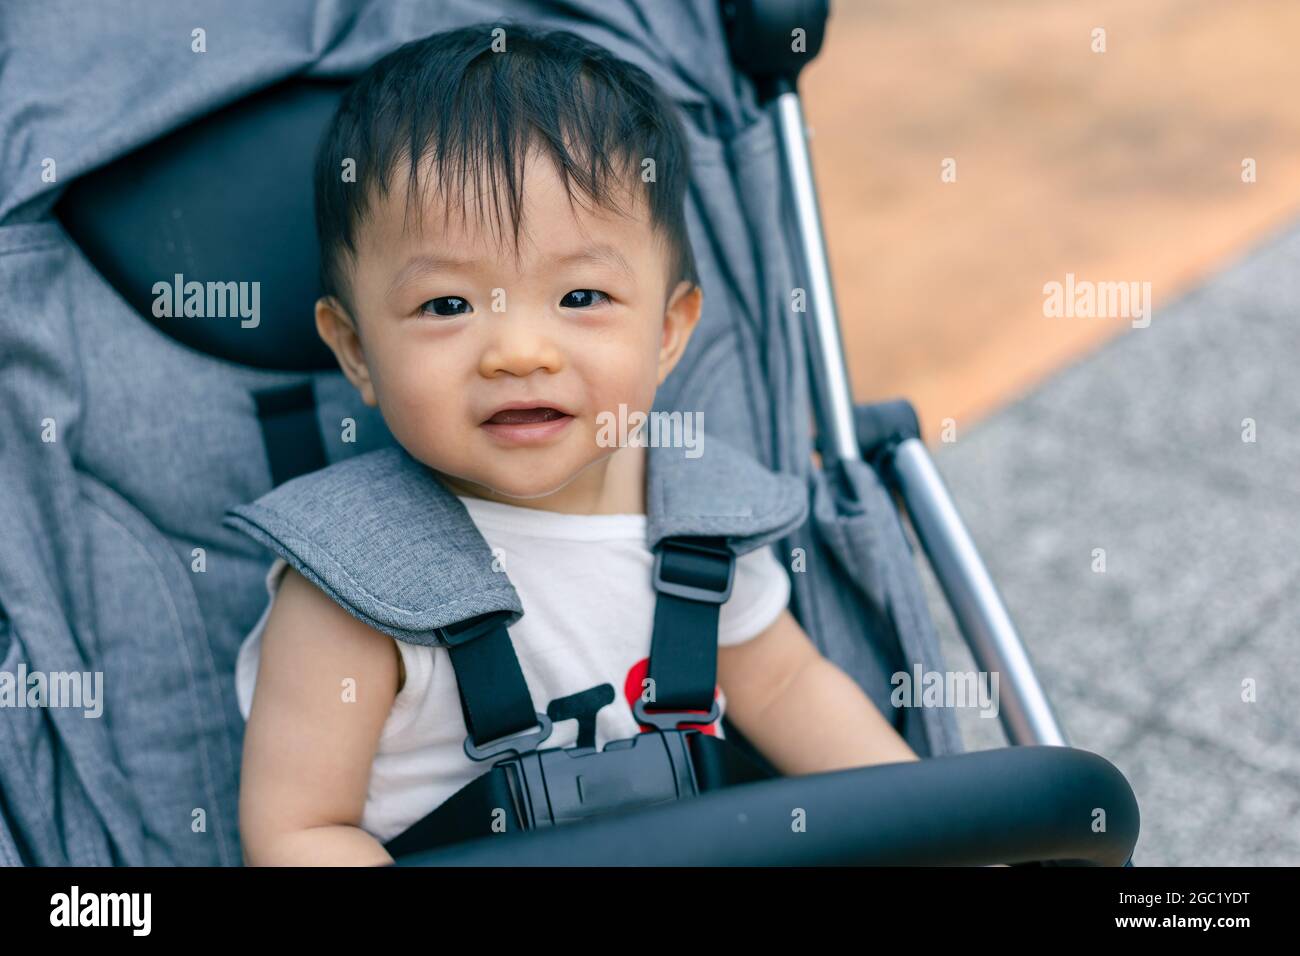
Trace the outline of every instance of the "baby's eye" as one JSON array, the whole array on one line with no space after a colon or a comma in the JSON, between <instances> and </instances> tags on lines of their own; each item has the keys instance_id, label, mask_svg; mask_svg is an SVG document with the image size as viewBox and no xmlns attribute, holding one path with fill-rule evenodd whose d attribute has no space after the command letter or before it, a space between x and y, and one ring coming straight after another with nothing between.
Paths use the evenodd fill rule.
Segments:
<instances>
[{"instance_id":1,"label":"baby's eye","mask_svg":"<svg viewBox=\"0 0 1300 956\"><path fill-rule=\"evenodd\" d=\"M430 313L441 316L451 316L465 313L472 310L467 300L456 296L445 296L428 300L420 308L421 314Z\"/></svg>"},{"instance_id":2,"label":"baby's eye","mask_svg":"<svg viewBox=\"0 0 1300 956\"><path fill-rule=\"evenodd\" d=\"M609 296L605 293L597 290L585 289L579 289L568 292L561 300L561 306L567 308L587 308L601 301L609 301Z\"/></svg>"}]
</instances>

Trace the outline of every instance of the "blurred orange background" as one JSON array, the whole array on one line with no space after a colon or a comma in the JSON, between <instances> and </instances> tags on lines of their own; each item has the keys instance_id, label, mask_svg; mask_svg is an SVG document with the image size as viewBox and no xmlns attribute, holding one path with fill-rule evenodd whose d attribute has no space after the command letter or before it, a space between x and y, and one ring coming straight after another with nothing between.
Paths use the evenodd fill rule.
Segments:
<instances>
[{"instance_id":1,"label":"blurred orange background","mask_svg":"<svg viewBox=\"0 0 1300 956\"><path fill-rule=\"evenodd\" d=\"M1045 319L1043 285L1073 273L1078 280L1150 282L1155 323L1163 305L1300 213L1300 3L1289 0L1155 0L1082 3L1054 0L832 0L826 43L801 84L855 399L862 401L904 396L915 402L930 440L946 417L966 425L1014 398L1053 371L1131 326L1127 319ZM955 159L956 182L941 182L941 163ZM1243 182L1243 160L1254 160L1256 182ZM1105 52L1094 52L1098 28L1104 29Z\"/></svg>"}]
</instances>

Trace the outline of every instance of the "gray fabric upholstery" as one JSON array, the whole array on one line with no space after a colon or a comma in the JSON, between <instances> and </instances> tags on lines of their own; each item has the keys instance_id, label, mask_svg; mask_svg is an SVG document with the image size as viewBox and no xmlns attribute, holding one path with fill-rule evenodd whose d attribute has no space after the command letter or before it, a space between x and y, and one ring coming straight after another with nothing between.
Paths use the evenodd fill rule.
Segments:
<instances>
[{"instance_id":1,"label":"gray fabric upholstery","mask_svg":"<svg viewBox=\"0 0 1300 956\"><path fill-rule=\"evenodd\" d=\"M330 463L393 444L383 422L337 373L306 375L261 371L229 364L181 346L130 310L50 215L65 184L181 125L292 75L347 77L402 42L499 13L579 31L649 70L683 110L694 158L688 217L705 293L705 315L681 364L660 390L656 409L700 411L708 431L804 488L815 518L776 543L780 556L807 555L806 573L793 573L795 610L818 646L887 707L889 672L911 666L942 667L900 529L874 473L862 468L851 476L863 509L812 469L807 364L789 297L796 275L780 214L777 142L747 80L732 73L714 0L567 0L561 3L460 0L423 4L376 2L178 2L49 0L0 6L0 501L0 672L100 673L104 710L98 718L68 708L0 708L0 863L238 865L236 802L242 724L232 691L235 651L265 605L266 550L221 522L225 510L266 495L272 483L251 393L261 388L310 382ZM923 753L961 749L950 711L927 713L925 726L909 711L895 716L909 741ZM205 29L207 53L191 51L191 30Z\"/></svg>"}]
</instances>

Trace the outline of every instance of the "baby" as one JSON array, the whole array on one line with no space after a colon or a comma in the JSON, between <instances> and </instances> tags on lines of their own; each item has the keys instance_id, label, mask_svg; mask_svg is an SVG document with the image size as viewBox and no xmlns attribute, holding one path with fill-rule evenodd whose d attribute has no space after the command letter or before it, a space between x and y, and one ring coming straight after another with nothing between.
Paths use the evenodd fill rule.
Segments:
<instances>
[{"instance_id":1,"label":"baby","mask_svg":"<svg viewBox=\"0 0 1300 956\"><path fill-rule=\"evenodd\" d=\"M646 532L646 446L601 440L601 420L623 408L645 413L684 352L703 306L683 211L689 168L685 135L673 108L644 71L571 34L489 24L427 37L380 59L347 93L319 149L315 186L325 294L316 304L316 328L367 405L378 406L395 439L457 496L507 570L526 612L509 632L534 701L542 703L609 684L618 691L596 716L596 746L640 732L624 688L638 686L650 650L655 596ZM281 559L266 578L272 601L238 655L237 690L247 721L240 798L241 839L248 864L380 864L392 861L384 845L489 767L465 755L466 727L447 650L395 640L352 615ZM716 700L731 722L779 772L792 775L917 758L852 679L820 655L787 609L790 581L769 547L738 557L732 594L719 610ZM556 721L547 748L574 744L577 720ZM340 698L343 680L354 681L355 697Z\"/></svg>"}]
</instances>

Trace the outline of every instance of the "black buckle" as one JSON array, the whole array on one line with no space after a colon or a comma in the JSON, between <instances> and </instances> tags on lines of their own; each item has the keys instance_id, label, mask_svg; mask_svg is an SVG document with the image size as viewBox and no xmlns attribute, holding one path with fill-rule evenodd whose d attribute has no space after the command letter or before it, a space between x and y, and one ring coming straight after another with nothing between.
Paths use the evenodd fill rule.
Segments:
<instances>
[{"instance_id":1,"label":"black buckle","mask_svg":"<svg viewBox=\"0 0 1300 956\"><path fill-rule=\"evenodd\" d=\"M632 738L608 742L603 750L552 748L505 761L501 766L512 770L512 788L523 810L524 829L569 824L603 814L649 806L696 796L700 791L686 734L679 733L639 734Z\"/></svg>"},{"instance_id":2,"label":"black buckle","mask_svg":"<svg viewBox=\"0 0 1300 956\"><path fill-rule=\"evenodd\" d=\"M720 716L720 708L716 697L712 702L710 710L706 713L687 711L648 711L644 700L638 697L632 708L634 715L639 723L652 725L661 730L676 730L679 725L685 723L708 725L717 721Z\"/></svg>"},{"instance_id":3,"label":"black buckle","mask_svg":"<svg viewBox=\"0 0 1300 956\"><path fill-rule=\"evenodd\" d=\"M501 753L512 752L519 756L532 752L549 737L552 731L552 722L546 714L536 711L538 731L534 733L522 732L506 736L482 745L474 744L472 734L466 736L464 743L464 751L471 760L480 761L488 759ZM531 745L522 745L531 740Z\"/></svg>"},{"instance_id":4,"label":"black buckle","mask_svg":"<svg viewBox=\"0 0 1300 956\"><path fill-rule=\"evenodd\" d=\"M463 644L485 635L503 624L512 612L506 611L496 611L463 620L447 626L432 629L437 646L447 648Z\"/></svg>"},{"instance_id":5,"label":"black buckle","mask_svg":"<svg viewBox=\"0 0 1300 956\"><path fill-rule=\"evenodd\" d=\"M707 540L683 538L665 538L656 553L653 577L655 591L703 603L722 604L728 600L732 592L735 573L735 554L725 543L724 539L713 539L724 543L714 544ZM669 580L664 577L664 557L669 550L688 555L702 555L726 563L727 577L725 587L721 590L678 581ZM681 575L684 569L676 568L676 574Z\"/></svg>"}]
</instances>

